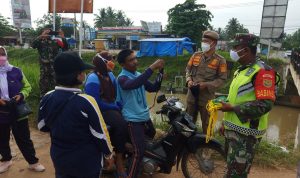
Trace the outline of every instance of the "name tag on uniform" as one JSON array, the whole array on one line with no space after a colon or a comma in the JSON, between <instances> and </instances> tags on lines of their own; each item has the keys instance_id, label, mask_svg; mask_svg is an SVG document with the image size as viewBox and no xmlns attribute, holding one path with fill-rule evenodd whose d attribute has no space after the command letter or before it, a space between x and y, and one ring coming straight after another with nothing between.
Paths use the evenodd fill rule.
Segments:
<instances>
[{"instance_id":1,"label":"name tag on uniform","mask_svg":"<svg viewBox=\"0 0 300 178\"><path fill-rule=\"evenodd\" d=\"M256 70L254 68L250 68L245 75L245 76L249 76Z\"/></svg>"}]
</instances>

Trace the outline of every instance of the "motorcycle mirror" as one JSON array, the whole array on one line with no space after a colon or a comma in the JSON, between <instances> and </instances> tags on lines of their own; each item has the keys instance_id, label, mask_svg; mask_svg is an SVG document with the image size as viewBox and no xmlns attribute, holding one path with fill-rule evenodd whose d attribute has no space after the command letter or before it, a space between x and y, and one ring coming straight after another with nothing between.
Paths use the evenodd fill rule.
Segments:
<instances>
[{"instance_id":1,"label":"motorcycle mirror","mask_svg":"<svg viewBox=\"0 0 300 178\"><path fill-rule=\"evenodd\" d=\"M163 94L161 95L159 95L156 100L158 102L156 103L161 103L167 100L165 95Z\"/></svg>"}]
</instances>

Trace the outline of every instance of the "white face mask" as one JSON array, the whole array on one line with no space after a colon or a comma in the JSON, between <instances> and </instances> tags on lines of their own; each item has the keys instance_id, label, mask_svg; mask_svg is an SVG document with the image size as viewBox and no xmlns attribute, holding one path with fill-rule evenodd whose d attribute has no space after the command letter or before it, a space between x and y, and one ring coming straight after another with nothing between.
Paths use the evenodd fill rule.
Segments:
<instances>
[{"instance_id":1,"label":"white face mask","mask_svg":"<svg viewBox=\"0 0 300 178\"><path fill-rule=\"evenodd\" d=\"M230 50L230 55L231 59L235 62L239 61L240 57L241 58L238 54L238 52L242 51L243 49L244 51L244 48L238 51L236 51Z\"/></svg>"},{"instance_id":2,"label":"white face mask","mask_svg":"<svg viewBox=\"0 0 300 178\"><path fill-rule=\"evenodd\" d=\"M210 49L210 44L203 42L201 44L201 48L204 53L209 51L211 48Z\"/></svg>"}]
</instances>

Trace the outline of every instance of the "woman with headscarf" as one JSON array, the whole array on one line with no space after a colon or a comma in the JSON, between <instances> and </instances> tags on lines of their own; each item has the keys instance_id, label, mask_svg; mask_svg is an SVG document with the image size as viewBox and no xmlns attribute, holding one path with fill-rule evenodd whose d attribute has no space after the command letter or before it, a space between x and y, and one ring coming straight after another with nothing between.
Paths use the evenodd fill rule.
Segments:
<instances>
[{"instance_id":1,"label":"woman with headscarf","mask_svg":"<svg viewBox=\"0 0 300 178\"><path fill-rule=\"evenodd\" d=\"M37 172L41 172L45 170L44 166L39 163L35 155L35 150L31 139L30 138L30 134L27 117L21 118L17 118L15 113L15 109L11 103L18 104L22 103L29 94L31 90L31 87L23 73L20 69L10 64L9 65L6 49L0 45L0 153L2 157L0 161L0 174L7 171L12 164L12 157L10 148L9 144L10 136L10 130L12 130L13 135L19 148L25 159L29 164L29 169Z\"/></svg>"},{"instance_id":2,"label":"woman with headscarf","mask_svg":"<svg viewBox=\"0 0 300 178\"><path fill-rule=\"evenodd\" d=\"M127 123L123 118L121 114L121 107L116 101L116 81L115 77L112 72L114 68L114 64L113 62L114 58L108 51L104 51L97 54L93 59L93 63L95 66L94 72L90 74L87 78L85 86L85 92L90 95L94 97L98 104L103 115L103 117L106 123L110 128L109 131L112 143L115 149L116 154L116 158L117 176L115 177L122 178L128 177L124 168L123 159L123 154L125 151L125 144L127 140Z\"/></svg>"}]
</instances>

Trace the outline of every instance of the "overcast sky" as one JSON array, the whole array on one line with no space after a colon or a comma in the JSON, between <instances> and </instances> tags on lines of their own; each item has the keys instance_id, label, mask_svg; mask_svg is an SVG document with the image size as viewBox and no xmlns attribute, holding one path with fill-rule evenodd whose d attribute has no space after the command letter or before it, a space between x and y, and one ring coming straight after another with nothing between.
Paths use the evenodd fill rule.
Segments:
<instances>
[{"instance_id":1,"label":"overcast sky","mask_svg":"<svg viewBox=\"0 0 300 178\"><path fill-rule=\"evenodd\" d=\"M215 29L219 27L224 28L228 22L229 19L233 17L237 18L241 24L248 28L251 33L259 34L260 29L263 4L263 0L197 0L197 3L206 4L208 10L210 10L214 17L211 23ZM168 21L167 11L178 3L182 3L186 0L94 0L94 13L98 13L98 9L110 6L114 9L119 10L123 10L130 19L134 21L134 25L140 26L140 20L149 21L160 21L164 27ZM300 27L300 0L289 0L286 23L285 24L285 33L292 33ZM34 22L37 19L41 17L48 12L48 0L30 0L32 22L34 27L36 26ZM11 9L10 0L1 0L0 10L0 14L6 17L11 17ZM84 14L84 18L89 24L93 25L94 14ZM73 14L61 14L65 17L73 17ZM79 13L76 19L80 18Z\"/></svg>"}]
</instances>

